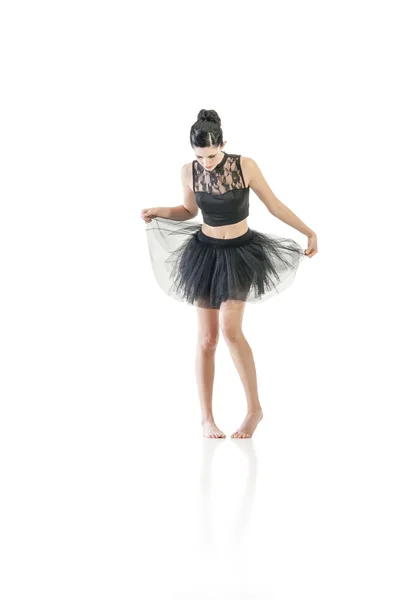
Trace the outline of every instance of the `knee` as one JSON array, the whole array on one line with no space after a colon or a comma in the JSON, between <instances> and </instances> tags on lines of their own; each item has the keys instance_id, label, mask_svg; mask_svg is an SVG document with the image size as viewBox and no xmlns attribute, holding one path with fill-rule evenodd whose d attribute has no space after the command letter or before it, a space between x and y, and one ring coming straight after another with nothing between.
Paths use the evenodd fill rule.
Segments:
<instances>
[{"instance_id":1,"label":"knee","mask_svg":"<svg viewBox=\"0 0 399 600\"><path fill-rule=\"evenodd\" d=\"M236 325L227 323L221 325L221 330L225 340L230 343L235 343L242 339L243 335L242 329Z\"/></svg>"},{"instance_id":2,"label":"knee","mask_svg":"<svg viewBox=\"0 0 399 600\"><path fill-rule=\"evenodd\" d=\"M211 351L216 349L219 337L219 336L218 332L208 332L210 333L201 334L198 339L198 343L200 347L203 351Z\"/></svg>"}]
</instances>

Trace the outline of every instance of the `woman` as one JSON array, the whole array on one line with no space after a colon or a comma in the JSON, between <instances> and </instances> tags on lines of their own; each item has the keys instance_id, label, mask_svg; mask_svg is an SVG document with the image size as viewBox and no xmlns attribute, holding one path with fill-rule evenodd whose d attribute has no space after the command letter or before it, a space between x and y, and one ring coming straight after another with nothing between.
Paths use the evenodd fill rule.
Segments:
<instances>
[{"instance_id":1,"label":"woman","mask_svg":"<svg viewBox=\"0 0 399 600\"><path fill-rule=\"evenodd\" d=\"M286 289L294 279L298 267L305 256L312 257L317 253L317 235L273 194L255 161L237 154L225 153L220 118L214 110L201 110L190 132L190 142L197 159L183 166L181 174L184 191L183 204L175 207L161 207L142 209L141 216L147 224L147 237L153 270L158 283L166 293L177 300L196 306L198 322L198 338L196 360L196 374L202 416L203 436L213 438L226 437L213 420L212 395L215 367L214 360L220 327L244 387L247 400L247 414L241 426L232 434L231 438L247 438L252 436L263 415L258 395L256 373L252 351L242 331L243 313L247 302L261 302ZM251 229L247 225L250 188L254 191L272 214L308 237L308 248L304 251L295 240ZM200 208L204 222L195 221L187 222L198 214Z\"/></svg>"}]
</instances>

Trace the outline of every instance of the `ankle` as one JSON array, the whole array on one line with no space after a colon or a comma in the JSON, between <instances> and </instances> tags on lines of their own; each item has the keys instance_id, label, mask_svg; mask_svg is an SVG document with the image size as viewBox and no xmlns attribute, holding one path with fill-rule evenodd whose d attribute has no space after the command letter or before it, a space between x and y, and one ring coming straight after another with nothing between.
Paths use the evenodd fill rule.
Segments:
<instances>
[{"instance_id":1,"label":"ankle","mask_svg":"<svg viewBox=\"0 0 399 600\"><path fill-rule=\"evenodd\" d=\"M205 415L207 416L203 416L201 422L202 426L205 422L210 423L214 423L214 419L213 415Z\"/></svg>"},{"instance_id":2,"label":"ankle","mask_svg":"<svg viewBox=\"0 0 399 600\"><path fill-rule=\"evenodd\" d=\"M259 404L259 406L252 407L247 409L247 414L250 415L257 415L261 413L263 414L262 408Z\"/></svg>"}]
</instances>

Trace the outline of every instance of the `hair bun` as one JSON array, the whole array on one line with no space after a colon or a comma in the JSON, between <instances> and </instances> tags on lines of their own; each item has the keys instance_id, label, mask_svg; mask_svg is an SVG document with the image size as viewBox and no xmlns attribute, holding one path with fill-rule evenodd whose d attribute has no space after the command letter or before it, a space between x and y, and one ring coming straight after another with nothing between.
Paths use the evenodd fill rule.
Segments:
<instances>
[{"instance_id":1,"label":"hair bun","mask_svg":"<svg viewBox=\"0 0 399 600\"><path fill-rule=\"evenodd\" d=\"M200 121L208 121L213 122L219 126L220 128L221 122L220 118L215 110L210 110L202 109L198 114L197 119Z\"/></svg>"}]
</instances>

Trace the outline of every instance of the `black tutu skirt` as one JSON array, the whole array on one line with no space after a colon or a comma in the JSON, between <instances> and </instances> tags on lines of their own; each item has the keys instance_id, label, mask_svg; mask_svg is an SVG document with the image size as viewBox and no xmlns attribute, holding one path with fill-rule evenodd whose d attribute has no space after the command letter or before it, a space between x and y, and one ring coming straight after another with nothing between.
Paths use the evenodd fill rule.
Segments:
<instances>
[{"instance_id":1,"label":"black tutu skirt","mask_svg":"<svg viewBox=\"0 0 399 600\"><path fill-rule=\"evenodd\" d=\"M146 223L146 233L153 271L157 282L167 295L179 301L205 308L220 308L221 303L229 299L245 301L255 303L264 301L286 289L293 281L299 265L305 257L304 250L295 240L249 228L244 234L234 238L226 239L210 237L202 232L202 223L194 220L180 221L155 216L151 221Z\"/></svg>"}]
</instances>

